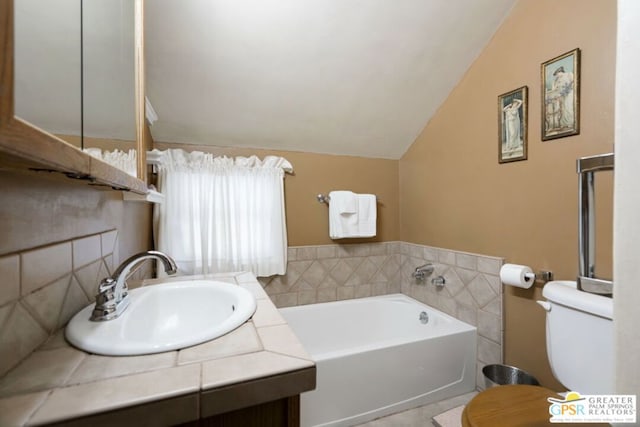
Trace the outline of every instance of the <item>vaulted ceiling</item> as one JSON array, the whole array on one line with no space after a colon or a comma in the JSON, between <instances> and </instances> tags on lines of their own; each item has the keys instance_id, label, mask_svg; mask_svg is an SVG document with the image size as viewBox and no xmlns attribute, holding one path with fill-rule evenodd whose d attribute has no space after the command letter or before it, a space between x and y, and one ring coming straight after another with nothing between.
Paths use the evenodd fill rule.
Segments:
<instances>
[{"instance_id":1,"label":"vaulted ceiling","mask_svg":"<svg viewBox=\"0 0 640 427\"><path fill-rule=\"evenodd\" d=\"M516 0L147 0L145 4L146 92L160 118L151 129L156 141L275 149L399 159L413 142L507 16ZM133 88L133 0L92 0L83 2L83 27L78 19L80 13L78 0L22 0L16 3L16 57L15 74L16 114L53 133L128 140L134 139ZM83 36L83 62L80 66L80 32Z\"/></svg>"},{"instance_id":2,"label":"vaulted ceiling","mask_svg":"<svg viewBox=\"0 0 640 427\"><path fill-rule=\"evenodd\" d=\"M399 159L412 143L488 42L517 0L154 0L145 2L146 92L160 119L152 127L153 138L158 141L276 149Z\"/></svg>"}]
</instances>

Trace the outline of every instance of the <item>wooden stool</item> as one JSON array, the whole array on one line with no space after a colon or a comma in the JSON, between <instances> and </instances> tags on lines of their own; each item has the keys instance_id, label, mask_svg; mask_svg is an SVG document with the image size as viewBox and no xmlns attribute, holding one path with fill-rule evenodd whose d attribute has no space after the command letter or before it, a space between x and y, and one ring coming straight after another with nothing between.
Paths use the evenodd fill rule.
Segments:
<instances>
[{"instance_id":1,"label":"wooden stool","mask_svg":"<svg viewBox=\"0 0 640 427\"><path fill-rule=\"evenodd\" d=\"M587 424L569 423L555 424L550 423L549 406L548 397L562 399L562 397L553 391L540 386L524 385L502 385L485 390L474 397L466 406L462 415L462 427L512 427L563 426L583 426ZM597 426L605 426L609 424L588 424L590 427Z\"/></svg>"}]
</instances>

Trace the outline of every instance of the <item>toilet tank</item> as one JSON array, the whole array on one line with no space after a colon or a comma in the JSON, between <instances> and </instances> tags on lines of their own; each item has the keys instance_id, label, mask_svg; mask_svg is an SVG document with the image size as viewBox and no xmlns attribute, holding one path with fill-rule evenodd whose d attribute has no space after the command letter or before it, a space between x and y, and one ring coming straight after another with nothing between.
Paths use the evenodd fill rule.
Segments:
<instances>
[{"instance_id":1,"label":"toilet tank","mask_svg":"<svg viewBox=\"0 0 640 427\"><path fill-rule=\"evenodd\" d=\"M579 291L576 286L576 282L566 281L553 281L546 284L543 289L543 296L547 299L547 303L540 303L547 310L546 321L546 341L548 357L553 374L567 389L584 394L612 394L614 390L614 343L613 318L613 302L611 298Z\"/></svg>"}]
</instances>

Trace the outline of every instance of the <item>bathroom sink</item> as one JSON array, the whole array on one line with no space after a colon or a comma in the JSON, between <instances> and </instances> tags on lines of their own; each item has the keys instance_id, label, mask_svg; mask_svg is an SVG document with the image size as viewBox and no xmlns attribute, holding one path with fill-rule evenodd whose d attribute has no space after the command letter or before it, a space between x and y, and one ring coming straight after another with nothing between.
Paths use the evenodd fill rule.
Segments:
<instances>
[{"instance_id":1,"label":"bathroom sink","mask_svg":"<svg viewBox=\"0 0 640 427\"><path fill-rule=\"evenodd\" d=\"M89 321L94 304L84 308L71 319L65 331L66 339L76 347L91 353L116 356L148 354L174 350L202 343L221 336L237 328L250 318L256 310L256 299L249 291L236 285L212 280L189 280L168 282L136 289L129 291L130 303L127 309L116 319L105 321Z\"/></svg>"}]
</instances>

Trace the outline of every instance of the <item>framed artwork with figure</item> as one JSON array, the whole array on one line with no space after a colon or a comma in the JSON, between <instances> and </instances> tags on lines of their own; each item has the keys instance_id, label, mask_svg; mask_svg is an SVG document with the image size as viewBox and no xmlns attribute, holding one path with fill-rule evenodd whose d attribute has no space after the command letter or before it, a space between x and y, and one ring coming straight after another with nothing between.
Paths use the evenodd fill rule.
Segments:
<instances>
[{"instance_id":1,"label":"framed artwork with figure","mask_svg":"<svg viewBox=\"0 0 640 427\"><path fill-rule=\"evenodd\" d=\"M527 159L527 125L528 87L524 86L498 96L498 139L499 143L498 158L499 163L505 163Z\"/></svg>"},{"instance_id":2,"label":"framed artwork with figure","mask_svg":"<svg viewBox=\"0 0 640 427\"><path fill-rule=\"evenodd\" d=\"M580 49L577 48L541 64L542 100L541 133L543 141L579 134L580 128L580 102L579 98L580 80Z\"/></svg>"}]
</instances>

